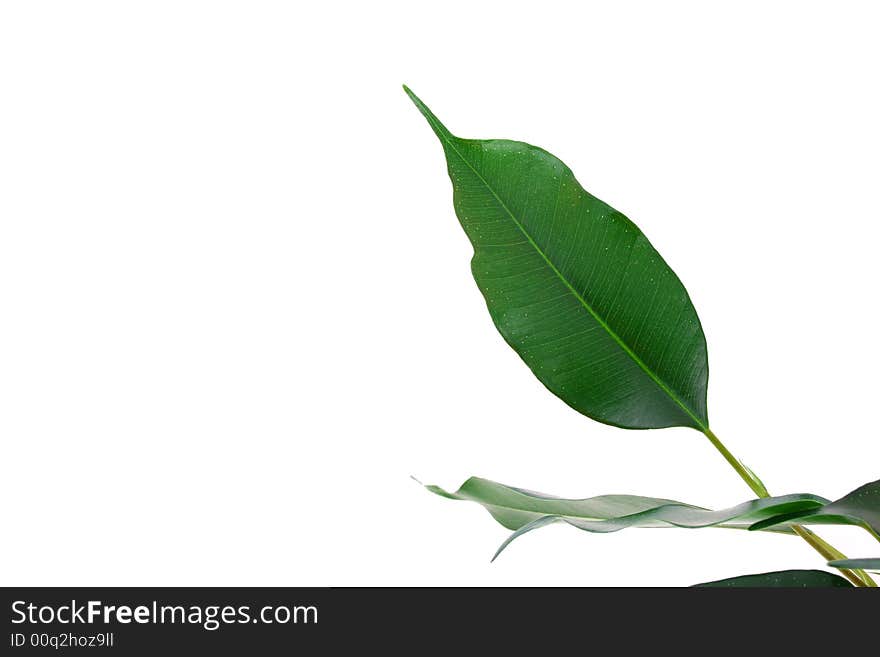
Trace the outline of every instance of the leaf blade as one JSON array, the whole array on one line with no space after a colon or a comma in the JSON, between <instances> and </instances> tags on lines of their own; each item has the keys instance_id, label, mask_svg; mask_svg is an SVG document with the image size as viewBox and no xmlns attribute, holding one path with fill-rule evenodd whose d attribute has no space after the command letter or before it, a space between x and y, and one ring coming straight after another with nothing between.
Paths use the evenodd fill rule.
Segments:
<instances>
[{"instance_id":1,"label":"leaf blade","mask_svg":"<svg viewBox=\"0 0 880 657\"><path fill-rule=\"evenodd\" d=\"M874 572L880 572L880 558L851 558L849 559L841 559L828 562L829 566L840 569L863 570Z\"/></svg>"},{"instance_id":2,"label":"leaf blade","mask_svg":"<svg viewBox=\"0 0 880 657\"><path fill-rule=\"evenodd\" d=\"M826 571L816 570L787 570L741 576L693 585L698 588L752 588L756 587L765 588L854 588L852 584L842 577Z\"/></svg>"},{"instance_id":3,"label":"leaf blade","mask_svg":"<svg viewBox=\"0 0 880 657\"><path fill-rule=\"evenodd\" d=\"M646 528L676 527L693 529L711 527L747 529L759 519L789 513L796 508L801 510L821 507L828 500L812 494L798 494L756 499L728 508L715 511L669 499L629 495L604 495L582 499L564 499L510 486L477 477L470 477L454 494L434 485L425 486L429 491L449 499L475 502L484 507L497 522L513 532L497 551L493 560L515 539L535 529L557 522L564 522L579 529L593 533L610 533L633 527Z\"/></svg>"},{"instance_id":4,"label":"leaf blade","mask_svg":"<svg viewBox=\"0 0 880 657\"><path fill-rule=\"evenodd\" d=\"M545 150L520 142L501 140L467 140L454 137L418 97L404 88L442 143L453 188L456 213L473 246L472 272L499 332L545 386L574 409L605 424L637 429L687 426L704 431L709 426L706 405L708 366L705 339L696 312L681 282L633 222L583 189L568 167Z\"/></svg>"},{"instance_id":5,"label":"leaf blade","mask_svg":"<svg viewBox=\"0 0 880 657\"><path fill-rule=\"evenodd\" d=\"M781 526L827 524L860 526L880 540L880 479L863 485L837 500L830 502L813 512L793 513L760 521L749 529L760 530Z\"/></svg>"}]
</instances>

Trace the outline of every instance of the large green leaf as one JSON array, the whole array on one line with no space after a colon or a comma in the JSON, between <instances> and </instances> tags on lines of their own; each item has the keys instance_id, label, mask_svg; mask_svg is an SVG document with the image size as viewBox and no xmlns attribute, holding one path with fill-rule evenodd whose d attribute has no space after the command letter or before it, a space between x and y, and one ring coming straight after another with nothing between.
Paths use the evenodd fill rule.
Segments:
<instances>
[{"instance_id":1,"label":"large green leaf","mask_svg":"<svg viewBox=\"0 0 880 657\"><path fill-rule=\"evenodd\" d=\"M425 486L431 492L450 499L478 502L503 526L514 531L496 552L495 558L515 539L525 533L554 522L564 522L588 532L601 533L615 532L630 527L654 528L665 527L699 528L714 527L746 529L762 519L819 508L827 502L825 498L808 494L799 494L757 499L725 509L714 511L670 499L625 495L605 495L584 499L563 499L505 485L481 478L471 477L454 494L436 486Z\"/></svg>"},{"instance_id":2,"label":"large green leaf","mask_svg":"<svg viewBox=\"0 0 880 657\"><path fill-rule=\"evenodd\" d=\"M454 192L454 208L474 248L472 271L497 328L547 388L576 410L598 421L621 427L639 429L683 426L708 429L706 402L708 371L706 342L697 314L682 283L640 230L627 217L584 190L564 163L540 148L516 141L462 139L451 134L411 90L404 88L442 143Z\"/></svg>"},{"instance_id":3,"label":"large green leaf","mask_svg":"<svg viewBox=\"0 0 880 657\"><path fill-rule=\"evenodd\" d=\"M827 524L844 525L855 525L863 527L880 540L880 480L863 485L841 498L812 511L808 510L795 511L779 517L765 519L755 524L751 529L763 529L776 526Z\"/></svg>"},{"instance_id":4,"label":"large green leaf","mask_svg":"<svg viewBox=\"0 0 880 657\"><path fill-rule=\"evenodd\" d=\"M852 584L842 577L825 571L815 570L787 570L758 574L748 575L714 581L696 585L698 587L723 588L761 587L810 588L844 587L853 588Z\"/></svg>"}]
</instances>

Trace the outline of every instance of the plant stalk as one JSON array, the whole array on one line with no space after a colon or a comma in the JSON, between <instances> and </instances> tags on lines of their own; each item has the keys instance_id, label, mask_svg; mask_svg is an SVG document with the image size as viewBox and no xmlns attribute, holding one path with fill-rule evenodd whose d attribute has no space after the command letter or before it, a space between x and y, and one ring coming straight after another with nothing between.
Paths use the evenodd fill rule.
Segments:
<instances>
[{"instance_id":1,"label":"plant stalk","mask_svg":"<svg viewBox=\"0 0 880 657\"><path fill-rule=\"evenodd\" d=\"M710 429L706 428L702 431L712 444L758 497L765 498L770 496L769 492L759 478L732 454ZM812 531L802 526L792 524L791 529L812 547L828 561L847 558L846 556ZM838 571L857 587L876 587L877 585L869 575L862 570L839 569Z\"/></svg>"}]
</instances>

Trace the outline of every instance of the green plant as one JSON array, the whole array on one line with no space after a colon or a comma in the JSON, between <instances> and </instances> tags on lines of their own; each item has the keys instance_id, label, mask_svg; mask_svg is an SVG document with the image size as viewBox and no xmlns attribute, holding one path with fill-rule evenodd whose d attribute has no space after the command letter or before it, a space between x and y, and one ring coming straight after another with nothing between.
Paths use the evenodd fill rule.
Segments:
<instances>
[{"instance_id":1,"label":"green plant","mask_svg":"<svg viewBox=\"0 0 880 657\"><path fill-rule=\"evenodd\" d=\"M514 531L498 552L521 534L553 522L564 522L589 532L609 532L631 527L719 527L781 532L800 536L855 586L877 586L866 570L880 567L879 559L850 560L804 525L811 524L851 524L863 527L880 541L880 481L872 482L833 502L815 495L771 496L758 476L735 457L710 428L706 403L708 375L707 347L700 321L683 284L634 223L584 190L564 163L542 149L516 141L462 139L451 134L420 99L403 86L442 144L453 186L455 211L473 246L472 272L497 329L546 387L569 406L594 420L625 429L693 428L704 435L758 498L718 512L667 499L614 495L567 501L472 477L454 494L430 485L427 489L449 498L474 501L484 506L500 524ZM848 581L821 571L786 571L710 583L721 586L752 585L848 586Z\"/></svg>"}]
</instances>

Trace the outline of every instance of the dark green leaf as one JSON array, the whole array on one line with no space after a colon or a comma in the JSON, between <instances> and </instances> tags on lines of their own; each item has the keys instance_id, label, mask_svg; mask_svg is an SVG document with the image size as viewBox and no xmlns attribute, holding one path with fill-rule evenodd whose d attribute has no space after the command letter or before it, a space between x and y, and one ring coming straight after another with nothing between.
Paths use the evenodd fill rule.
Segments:
<instances>
[{"instance_id":1,"label":"dark green leaf","mask_svg":"<svg viewBox=\"0 0 880 657\"><path fill-rule=\"evenodd\" d=\"M502 526L515 531L500 547L495 557L513 540L525 533L554 522L564 522L583 530L596 533L608 533L631 527L655 528L662 527L700 528L715 527L746 529L761 519L800 510L819 508L828 501L823 498L807 494L799 494L757 499L726 509L715 511L668 499L627 495L605 495L584 499L563 499L508 486L484 479L473 477L465 482L457 492L450 493L436 486L425 486L432 492L451 499L472 501L481 504Z\"/></svg>"},{"instance_id":2,"label":"dark green leaf","mask_svg":"<svg viewBox=\"0 0 880 657\"><path fill-rule=\"evenodd\" d=\"M866 570L874 572L880 571L880 558L855 558L851 559L842 559L829 562L828 565L837 568L857 570Z\"/></svg>"},{"instance_id":3,"label":"dark green leaf","mask_svg":"<svg viewBox=\"0 0 880 657\"><path fill-rule=\"evenodd\" d=\"M730 588L753 587L783 587L787 588L842 587L853 588L852 584L842 577L825 571L815 570L787 570L736 577L695 585L699 587Z\"/></svg>"},{"instance_id":4,"label":"dark green leaf","mask_svg":"<svg viewBox=\"0 0 880 657\"><path fill-rule=\"evenodd\" d=\"M831 502L816 510L795 512L756 523L751 529L763 529L780 525L789 526L793 524L804 525L823 524L859 525L880 539L880 480L864 485L835 501Z\"/></svg>"},{"instance_id":5,"label":"dark green leaf","mask_svg":"<svg viewBox=\"0 0 880 657\"><path fill-rule=\"evenodd\" d=\"M576 410L596 420L616 426L639 429L684 426L705 430L708 426L706 403L708 368L705 338L697 314L682 283L640 230L627 217L585 191L564 163L540 148L516 141L462 139L452 135L412 92L405 88L443 145L453 189L455 211L475 250L471 268L497 329L547 388Z\"/></svg>"}]
</instances>

